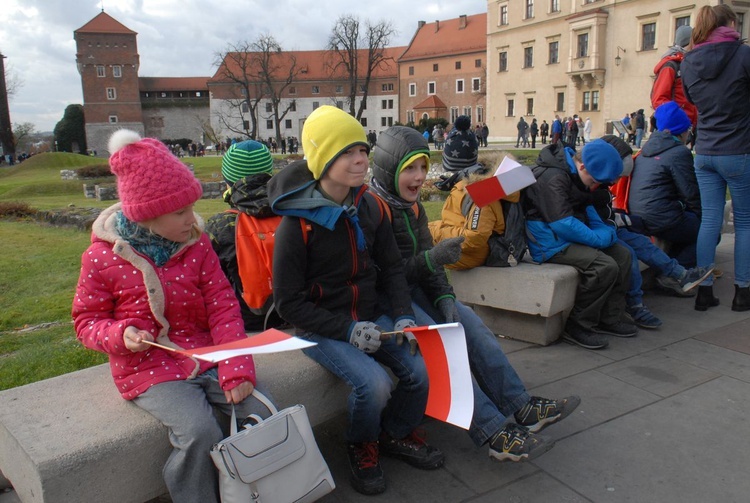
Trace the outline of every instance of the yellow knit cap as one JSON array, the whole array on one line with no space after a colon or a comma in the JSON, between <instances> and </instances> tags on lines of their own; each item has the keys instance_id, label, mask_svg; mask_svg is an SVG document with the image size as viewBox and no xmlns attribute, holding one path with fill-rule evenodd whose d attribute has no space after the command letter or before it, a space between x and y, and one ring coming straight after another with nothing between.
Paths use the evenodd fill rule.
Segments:
<instances>
[{"instance_id":1,"label":"yellow knit cap","mask_svg":"<svg viewBox=\"0 0 750 503\"><path fill-rule=\"evenodd\" d=\"M304 123L301 139L307 165L316 180L320 179L331 164L335 161L338 156L353 146L361 144L366 147L369 154L369 147L364 129L356 119L339 108L332 106L321 106L311 113Z\"/></svg>"}]
</instances>

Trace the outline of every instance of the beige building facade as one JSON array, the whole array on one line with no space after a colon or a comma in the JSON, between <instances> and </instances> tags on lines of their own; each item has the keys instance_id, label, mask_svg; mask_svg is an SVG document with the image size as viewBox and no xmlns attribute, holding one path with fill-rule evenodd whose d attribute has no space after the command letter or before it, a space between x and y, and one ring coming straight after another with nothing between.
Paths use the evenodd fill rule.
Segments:
<instances>
[{"instance_id":1,"label":"beige building facade","mask_svg":"<svg viewBox=\"0 0 750 503\"><path fill-rule=\"evenodd\" d=\"M489 0L487 15L487 122L491 133L490 140L516 139L516 123L522 115L529 123L533 117L540 123L545 119L550 125L556 116L569 117L576 114L584 120L590 116L593 125L592 137L597 137L607 133L607 123L642 108L648 118L651 114L650 97L654 67L673 43L676 29L683 24L694 25L698 10L705 5L716 5L717 0L659 0ZM750 2L736 0L729 3L740 16L742 36L747 38Z\"/></svg>"}]
</instances>

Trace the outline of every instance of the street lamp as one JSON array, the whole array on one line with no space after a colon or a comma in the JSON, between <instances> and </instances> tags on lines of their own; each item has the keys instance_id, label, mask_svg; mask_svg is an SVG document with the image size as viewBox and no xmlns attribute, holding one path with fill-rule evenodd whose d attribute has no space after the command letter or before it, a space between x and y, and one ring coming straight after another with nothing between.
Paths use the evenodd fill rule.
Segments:
<instances>
[{"instance_id":1,"label":"street lamp","mask_svg":"<svg viewBox=\"0 0 750 503\"><path fill-rule=\"evenodd\" d=\"M622 59L620 55L620 51L621 51L626 54L626 50L625 49L618 46L617 47L617 54L615 60L615 64L616 66L620 66Z\"/></svg>"}]
</instances>

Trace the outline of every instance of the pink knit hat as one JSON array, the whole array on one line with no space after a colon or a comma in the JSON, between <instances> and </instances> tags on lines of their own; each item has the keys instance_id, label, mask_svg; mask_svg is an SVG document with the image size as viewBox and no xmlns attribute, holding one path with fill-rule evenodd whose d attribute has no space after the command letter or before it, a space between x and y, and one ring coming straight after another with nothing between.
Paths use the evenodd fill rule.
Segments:
<instances>
[{"instance_id":1,"label":"pink knit hat","mask_svg":"<svg viewBox=\"0 0 750 503\"><path fill-rule=\"evenodd\" d=\"M109 162L112 171L117 177L118 192L124 215L133 222L140 222L173 212L197 201L202 196L202 186L189 169L158 140L150 138L143 139L134 131L122 129L115 132L109 140L108 148L111 155Z\"/></svg>"}]
</instances>

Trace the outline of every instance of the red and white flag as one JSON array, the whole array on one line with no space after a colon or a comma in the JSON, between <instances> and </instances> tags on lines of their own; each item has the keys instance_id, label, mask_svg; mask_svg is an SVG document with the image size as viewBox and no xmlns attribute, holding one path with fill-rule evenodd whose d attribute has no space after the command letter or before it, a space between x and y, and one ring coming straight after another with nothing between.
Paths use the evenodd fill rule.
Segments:
<instances>
[{"instance_id":1,"label":"red and white flag","mask_svg":"<svg viewBox=\"0 0 750 503\"><path fill-rule=\"evenodd\" d=\"M255 335L229 343L189 350L176 350L181 354L216 363L236 356L271 353L300 349L316 345L316 343L295 337L276 329L269 329Z\"/></svg>"},{"instance_id":2,"label":"red and white flag","mask_svg":"<svg viewBox=\"0 0 750 503\"><path fill-rule=\"evenodd\" d=\"M460 323L447 324L417 327L406 329L416 336L420 350L425 361L430 384L426 414L432 417L468 430L473 416L474 400L472 381L464 330Z\"/></svg>"},{"instance_id":3,"label":"red and white flag","mask_svg":"<svg viewBox=\"0 0 750 503\"><path fill-rule=\"evenodd\" d=\"M482 207L499 200L532 184L536 181L534 176L530 168L522 165L512 159L505 157L496 171L494 176L472 183L466 186L467 191L477 206Z\"/></svg>"}]
</instances>

